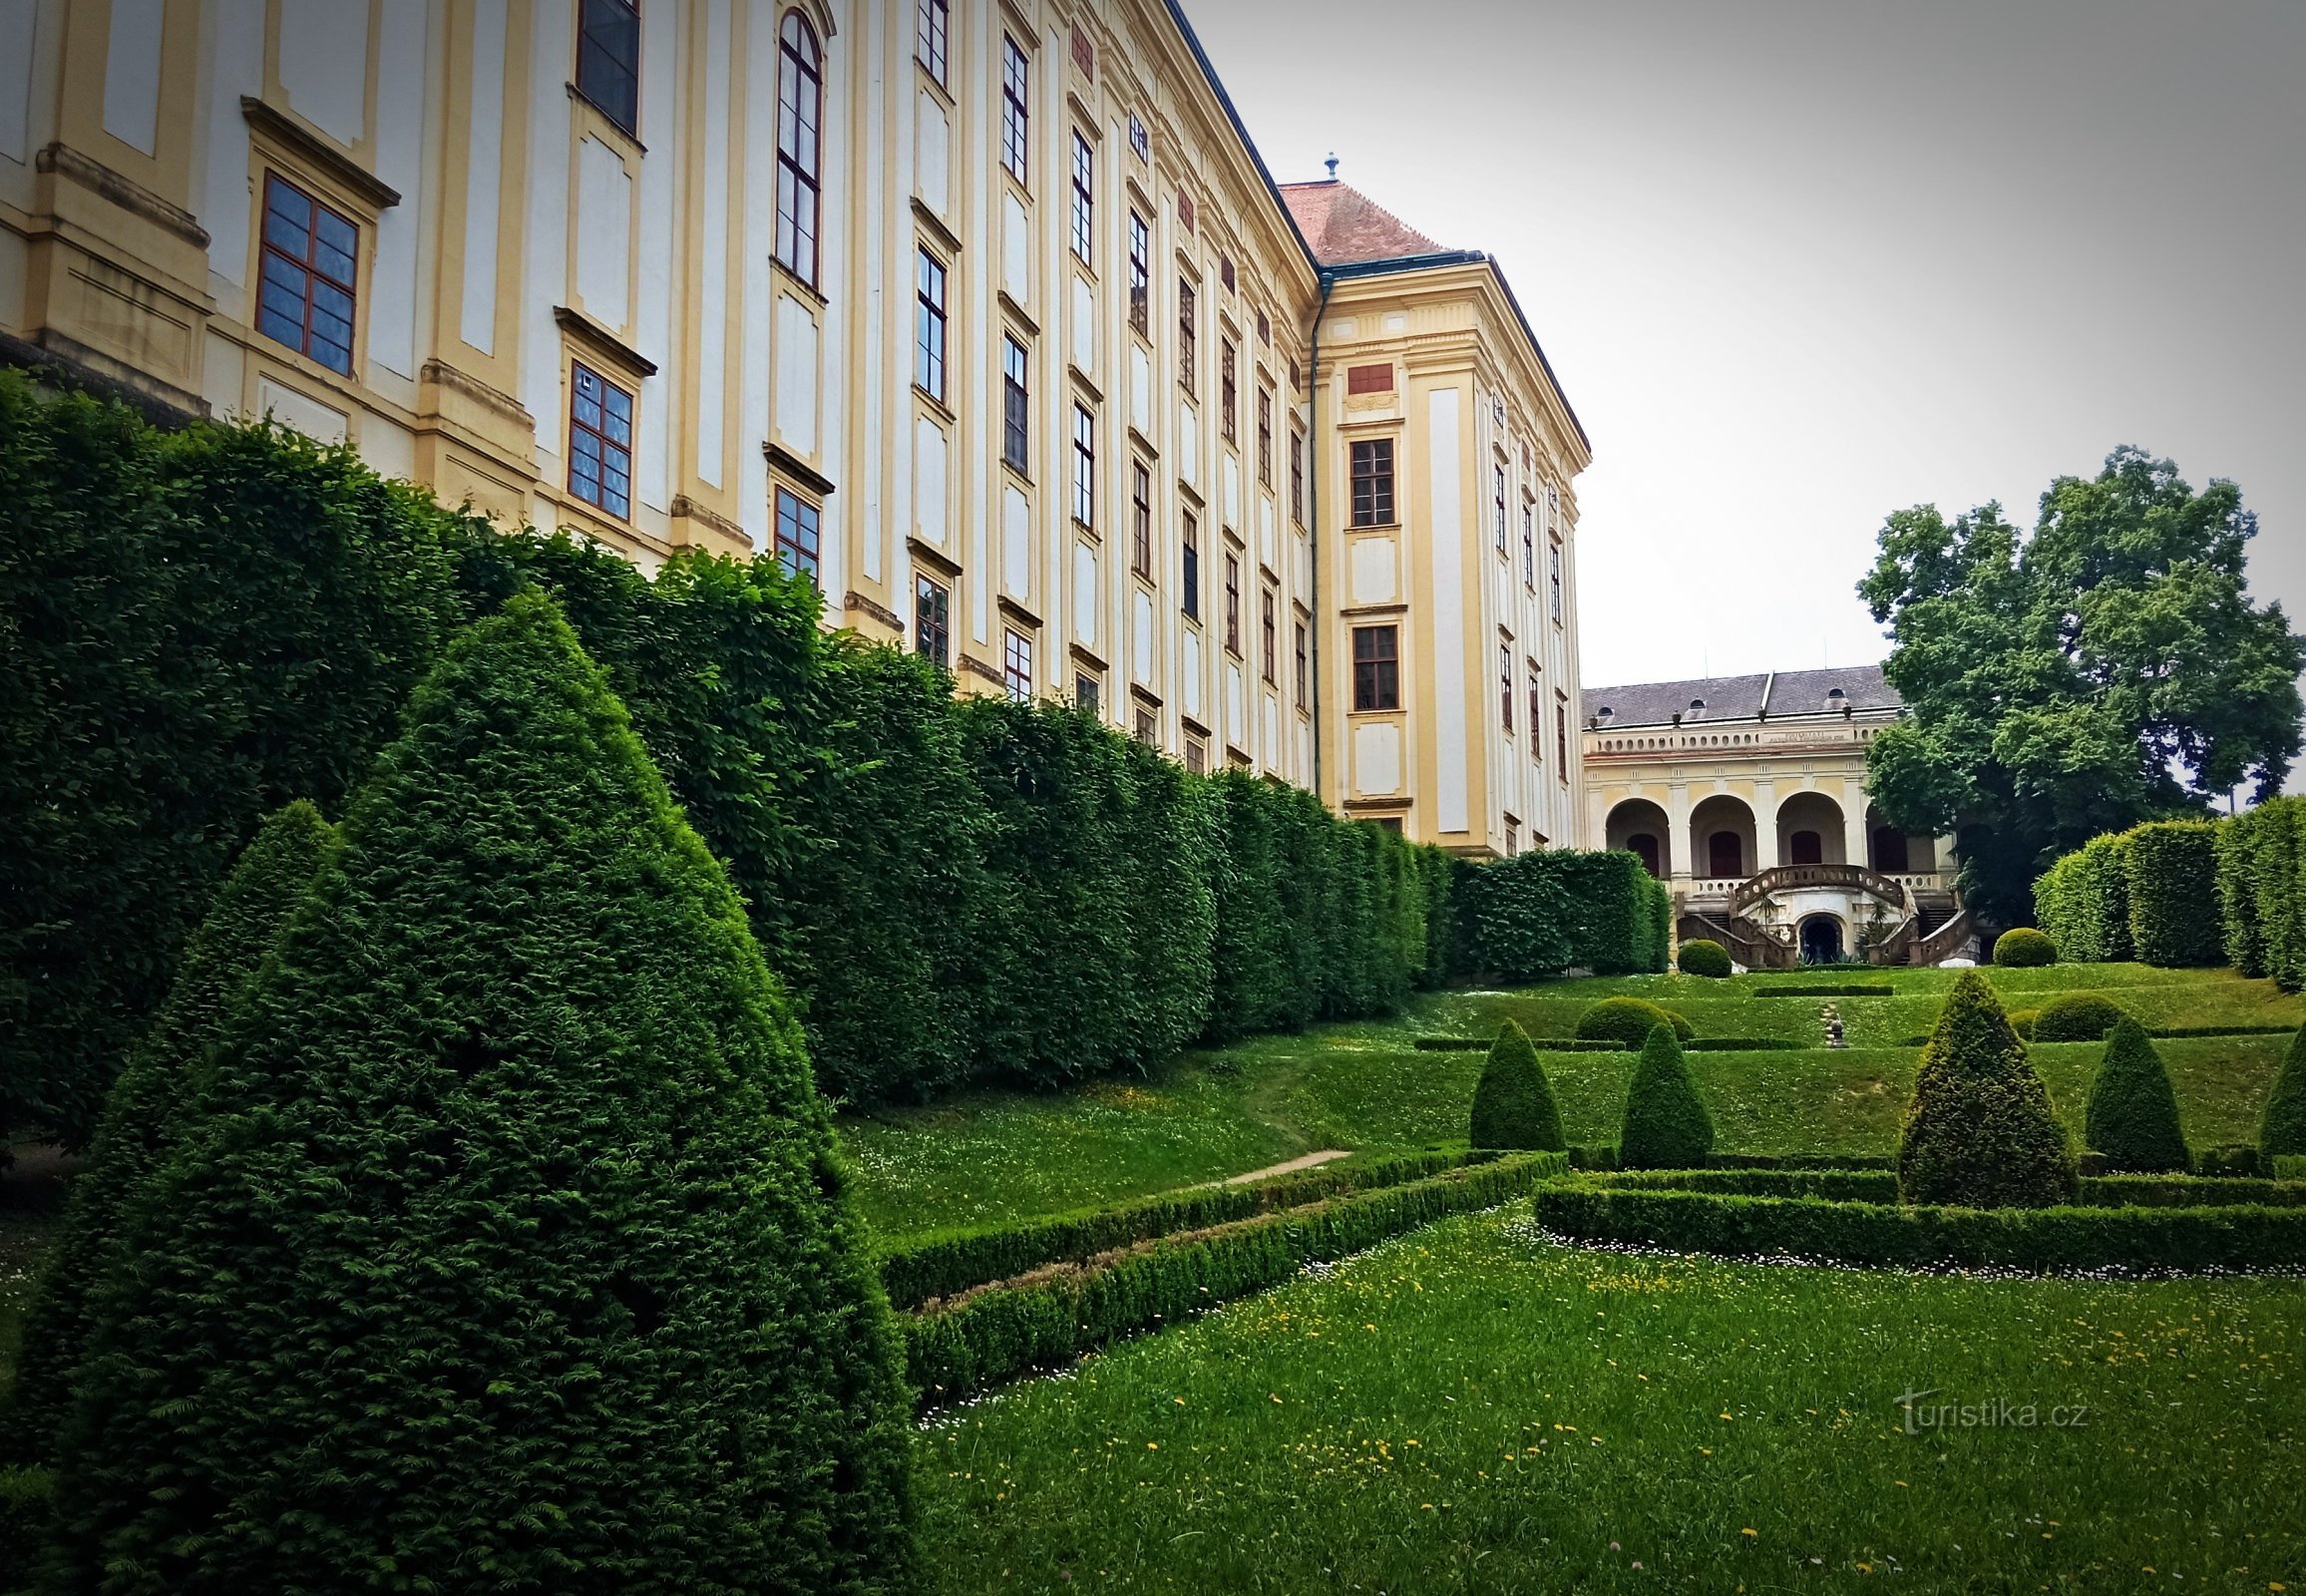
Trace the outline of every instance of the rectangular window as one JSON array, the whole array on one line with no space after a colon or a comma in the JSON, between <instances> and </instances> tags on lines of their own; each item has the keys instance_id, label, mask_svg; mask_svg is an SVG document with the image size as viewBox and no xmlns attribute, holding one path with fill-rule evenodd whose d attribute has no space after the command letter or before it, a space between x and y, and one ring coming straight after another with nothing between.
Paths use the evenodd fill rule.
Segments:
<instances>
[{"instance_id":1,"label":"rectangular window","mask_svg":"<svg viewBox=\"0 0 2306 1596\"><path fill-rule=\"evenodd\" d=\"M1273 395L1271 390L1261 385L1257 395L1257 436L1258 474L1261 485L1269 489L1273 486Z\"/></svg>"},{"instance_id":2,"label":"rectangular window","mask_svg":"<svg viewBox=\"0 0 2306 1596\"><path fill-rule=\"evenodd\" d=\"M815 31L798 11L787 11L780 29L778 46L777 206L773 256L797 277L814 284L818 277L822 170L820 140L823 106L823 61Z\"/></svg>"},{"instance_id":3,"label":"rectangular window","mask_svg":"<svg viewBox=\"0 0 2306 1596\"><path fill-rule=\"evenodd\" d=\"M947 587L923 575L916 579L915 644L917 652L949 668L951 660L950 612L951 595Z\"/></svg>"},{"instance_id":4,"label":"rectangular window","mask_svg":"<svg viewBox=\"0 0 2306 1596\"><path fill-rule=\"evenodd\" d=\"M948 86L949 0L917 0L917 60L941 86Z\"/></svg>"},{"instance_id":5,"label":"rectangular window","mask_svg":"<svg viewBox=\"0 0 2306 1596\"><path fill-rule=\"evenodd\" d=\"M1568 755L1568 729L1565 705L1556 702L1556 743L1557 777L1560 783L1566 785L1570 779Z\"/></svg>"},{"instance_id":6,"label":"rectangular window","mask_svg":"<svg viewBox=\"0 0 2306 1596\"><path fill-rule=\"evenodd\" d=\"M1074 256L1085 264L1093 264L1094 157L1088 141L1076 131L1071 137L1071 245Z\"/></svg>"},{"instance_id":7,"label":"rectangular window","mask_svg":"<svg viewBox=\"0 0 2306 1596\"><path fill-rule=\"evenodd\" d=\"M1310 703L1309 626L1304 620L1295 621L1294 689L1296 706L1302 710L1307 709Z\"/></svg>"},{"instance_id":8,"label":"rectangular window","mask_svg":"<svg viewBox=\"0 0 2306 1596\"><path fill-rule=\"evenodd\" d=\"M1133 209L1128 214L1128 249L1129 319L1131 327L1141 335L1149 337L1149 305L1150 259L1149 228L1145 219Z\"/></svg>"},{"instance_id":9,"label":"rectangular window","mask_svg":"<svg viewBox=\"0 0 2306 1596\"><path fill-rule=\"evenodd\" d=\"M1004 332L1002 356L1002 458L1005 464L1020 472L1029 472L1029 399L1027 354L1021 343Z\"/></svg>"},{"instance_id":10,"label":"rectangular window","mask_svg":"<svg viewBox=\"0 0 2306 1596\"><path fill-rule=\"evenodd\" d=\"M1403 822L1400 816L1383 816L1377 818L1374 823L1383 831L1398 838L1403 835Z\"/></svg>"},{"instance_id":11,"label":"rectangular window","mask_svg":"<svg viewBox=\"0 0 2306 1596\"><path fill-rule=\"evenodd\" d=\"M1191 281L1181 278L1179 289L1179 379L1183 391L1190 396L1196 392L1197 340L1195 291Z\"/></svg>"},{"instance_id":12,"label":"rectangular window","mask_svg":"<svg viewBox=\"0 0 2306 1596\"><path fill-rule=\"evenodd\" d=\"M1199 575L1198 520L1189 512L1182 516L1182 611L1190 617L1199 618L1201 610Z\"/></svg>"},{"instance_id":13,"label":"rectangular window","mask_svg":"<svg viewBox=\"0 0 2306 1596\"><path fill-rule=\"evenodd\" d=\"M1290 438L1290 502L1292 521L1301 528L1305 523L1305 436L1293 427Z\"/></svg>"},{"instance_id":14,"label":"rectangular window","mask_svg":"<svg viewBox=\"0 0 2306 1596\"><path fill-rule=\"evenodd\" d=\"M1509 644L1500 644L1498 652L1501 723L1505 733L1510 736L1514 729L1514 682L1513 661Z\"/></svg>"},{"instance_id":15,"label":"rectangular window","mask_svg":"<svg viewBox=\"0 0 2306 1596\"><path fill-rule=\"evenodd\" d=\"M1073 450L1072 509L1073 519L1083 527L1095 528L1095 419L1086 408L1075 405L1073 422Z\"/></svg>"},{"instance_id":16,"label":"rectangular window","mask_svg":"<svg viewBox=\"0 0 2306 1596\"><path fill-rule=\"evenodd\" d=\"M1149 162L1150 146L1149 132L1146 125L1136 113L1131 112L1128 122L1128 138L1131 151L1141 163Z\"/></svg>"},{"instance_id":17,"label":"rectangular window","mask_svg":"<svg viewBox=\"0 0 2306 1596\"><path fill-rule=\"evenodd\" d=\"M1564 619L1562 553L1560 543L1554 543L1549 546L1550 612L1552 620L1559 625Z\"/></svg>"},{"instance_id":18,"label":"rectangular window","mask_svg":"<svg viewBox=\"0 0 2306 1596\"><path fill-rule=\"evenodd\" d=\"M1269 684L1278 684L1278 640L1277 596L1270 587L1261 594L1261 667L1264 680Z\"/></svg>"},{"instance_id":19,"label":"rectangular window","mask_svg":"<svg viewBox=\"0 0 2306 1596\"><path fill-rule=\"evenodd\" d=\"M618 519L628 518L634 409L631 395L579 362L573 365L569 489L573 496Z\"/></svg>"},{"instance_id":20,"label":"rectangular window","mask_svg":"<svg viewBox=\"0 0 2306 1596\"><path fill-rule=\"evenodd\" d=\"M775 554L786 575L804 577L813 584L820 580L820 512L818 507L779 487L776 496Z\"/></svg>"},{"instance_id":21,"label":"rectangular window","mask_svg":"<svg viewBox=\"0 0 2306 1596\"><path fill-rule=\"evenodd\" d=\"M1532 592L1535 588L1534 527L1533 507L1525 502L1522 519L1522 561L1525 585Z\"/></svg>"},{"instance_id":22,"label":"rectangular window","mask_svg":"<svg viewBox=\"0 0 2306 1596\"><path fill-rule=\"evenodd\" d=\"M1508 549L1507 534L1505 472L1503 466L1493 466L1493 493L1495 544L1497 554L1506 554Z\"/></svg>"},{"instance_id":23,"label":"rectangular window","mask_svg":"<svg viewBox=\"0 0 2306 1596\"><path fill-rule=\"evenodd\" d=\"M637 133L637 76L640 34L637 7L631 0L580 0L576 88L579 94L628 135Z\"/></svg>"},{"instance_id":24,"label":"rectangular window","mask_svg":"<svg viewBox=\"0 0 2306 1596\"><path fill-rule=\"evenodd\" d=\"M1399 693L1397 627L1390 625L1356 626L1352 632L1354 710L1360 712L1397 710L1400 704Z\"/></svg>"},{"instance_id":25,"label":"rectangular window","mask_svg":"<svg viewBox=\"0 0 2306 1596\"><path fill-rule=\"evenodd\" d=\"M1030 639L1013 629L1004 629L1003 682L1008 696L1014 701L1025 702L1032 696L1032 644Z\"/></svg>"},{"instance_id":26,"label":"rectangular window","mask_svg":"<svg viewBox=\"0 0 2306 1596\"><path fill-rule=\"evenodd\" d=\"M1240 563L1237 557L1228 552L1224 562L1225 605L1225 645L1230 652L1239 655L1242 647L1241 581Z\"/></svg>"},{"instance_id":27,"label":"rectangular window","mask_svg":"<svg viewBox=\"0 0 2306 1596\"><path fill-rule=\"evenodd\" d=\"M1543 704L1540 677L1540 668L1536 659L1526 659L1527 697L1530 752L1533 762L1543 764L1543 747L1541 733Z\"/></svg>"},{"instance_id":28,"label":"rectangular window","mask_svg":"<svg viewBox=\"0 0 2306 1596\"><path fill-rule=\"evenodd\" d=\"M1159 739L1157 715L1154 710L1142 704L1137 704L1134 711L1134 737L1141 743L1149 747L1157 747Z\"/></svg>"},{"instance_id":29,"label":"rectangular window","mask_svg":"<svg viewBox=\"0 0 2306 1596\"><path fill-rule=\"evenodd\" d=\"M1206 774L1208 762L1207 744L1203 737L1196 735L1188 735L1185 742L1185 761L1187 770L1194 774Z\"/></svg>"},{"instance_id":30,"label":"rectangular window","mask_svg":"<svg viewBox=\"0 0 2306 1596\"><path fill-rule=\"evenodd\" d=\"M1001 157L1005 170L1020 184L1029 184L1028 148L1029 128L1027 58L1012 39L1004 34L1002 64Z\"/></svg>"},{"instance_id":31,"label":"rectangular window","mask_svg":"<svg viewBox=\"0 0 2306 1596\"><path fill-rule=\"evenodd\" d=\"M1507 858L1517 857L1519 850L1519 822L1508 818L1504 824L1504 853Z\"/></svg>"},{"instance_id":32,"label":"rectangular window","mask_svg":"<svg viewBox=\"0 0 2306 1596\"><path fill-rule=\"evenodd\" d=\"M917 355L915 383L925 392L941 401L946 398L947 322L947 269L926 248L918 252L917 275Z\"/></svg>"},{"instance_id":33,"label":"rectangular window","mask_svg":"<svg viewBox=\"0 0 2306 1596\"><path fill-rule=\"evenodd\" d=\"M1151 495L1150 472L1142 462L1132 461L1130 487L1131 509L1131 569L1137 575L1150 580L1152 569L1151 540Z\"/></svg>"},{"instance_id":34,"label":"rectangular window","mask_svg":"<svg viewBox=\"0 0 2306 1596\"><path fill-rule=\"evenodd\" d=\"M1354 441L1350 446L1351 501L1351 524L1356 527L1388 526L1393 524L1393 441L1389 439Z\"/></svg>"},{"instance_id":35,"label":"rectangular window","mask_svg":"<svg viewBox=\"0 0 2306 1596\"><path fill-rule=\"evenodd\" d=\"M1075 707L1093 717L1100 712L1101 684L1095 676L1084 672L1077 672L1075 686Z\"/></svg>"},{"instance_id":36,"label":"rectangular window","mask_svg":"<svg viewBox=\"0 0 2306 1596\"><path fill-rule=\"evenodd\" d=\"M1220 394L1220 417L1222 438L1229 445L1238 444L1238 413L1237 351L1231 339L1221 339Z\"/></svg>"},{"instance_id":37,"label":"rectangular window","mask_svg":"<svg viewBox=\"0 0 2306 1596\"><path fill-rule=\"evenodd\" d=\"M1220 274L1222 283L1228 294L1237 291L1237 280L1235 264L1229 255L1220 255Z\"/></svg>"},{"instance_id":38,"label":"rectangular window","mask_svg":"<svg viewBox=\"0 0 2306 1596\"><path fill-rule=\"evenodd\" d=\"M1393 366L1389 363L1354 365L1347 368L1348 394L1354 395L1393 391Z\"/></svg>"},{"instance_id":39,"label":"rectangular window","mask_svg":"<svg viewBox=\"0 0 2306 1596\"><path fill-rule=\"evenodd\" d=\"M261 280L257 318L259 331L342 375L351 375L358 233L355 223L278 176L267 174L262 229Z\"/></svg>"}]
</instances>

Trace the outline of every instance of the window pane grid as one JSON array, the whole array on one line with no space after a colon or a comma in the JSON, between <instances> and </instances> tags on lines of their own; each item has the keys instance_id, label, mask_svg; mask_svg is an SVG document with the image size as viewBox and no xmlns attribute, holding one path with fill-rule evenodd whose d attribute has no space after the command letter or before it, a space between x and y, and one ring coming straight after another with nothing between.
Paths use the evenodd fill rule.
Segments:
<instances>
[{"instance_id":1,"label":"window pane grid","mask_svg":"<svg viewBox=\"0 0 2306 1596\"><path fill-rule=\"evenodd\" d=\"M1073 425L1073 519L1084 527L1095 528L1095 453L1094 418L1086 408L1075 406Z\"/></svg>"},{"instance_id":2,"label":"window pane grid","mask_svg":"<svg viewBox=\"0 0 2306 1596\"><path fill-rule=\"evenodd\" d=\"M1241 652L1241 604L1240 564L1235 556L1227 554L1224 564L1225 598L1225 644L1228 650L1237 655Z\"/></svg>"},{"instance_id":3,"label":"window pane grid","mask_svg":"<svg viewBox=\"0 0 2306 1596\"><path fill-rule=\"evenodd\" d=\"M917 60L941 86L948 86L949 0L917 0Z\"/></svg>"},{"instance_id":4,"label":"window pane grid","mask_svg":"<svg viewBox=\"0 0 2306 1596\"><path fill-rule=\"evenodd\" d=\"M1189 281L1179 279L1179 381L1184 392L1190 396L1196 392L1197 340L1195 290Z\"/></svg>"},{"instance_id":5,"label":"window pane grid","mask_svg":"<svg viewBox=\"0 0 2306 1596\"><path fill-rule=\"evenodd\" d=\"M1129 214L1129 317L1132 328L1141 335L1149 336L1149 296L1150 262L1149 229L1144 218L1133 210Z\"/></svg>"},{"instance_id":6,"label":"window pane grid","mask_svg":"<svg viewBox=\"0 0 2306 1596\"><path fill-rule=\"evenodd\" d=\"M916 583L915 644L917 652L944 666L950 666L950 589L926 577L918 577Z\"/></svg>"},{"instance_id":7,"label":"window pane grid","mask_svg":"<svg viewBox=\"0 0 2306 1596\"><path fill-rule=\"evenodd\" d=\"M344 375L351 375L358 230L353 222L276 175L267 175L259 275L258 328L265 335Z\"/></svg>"},{"instance_id":8,"label":"window pane grid","mask_svg":"<svg viewBox=\"0 0 2306 1596\"><path fill-rule=\"evenodd\" d=\"M637 132L637 72L639 56L639 20L637 8L630 0L581 0L576 87L580 95L627 134Z\"/></svg>"},{"instance_id":9,"label":"window pane grid","mask_svg":"<svg viewBox=\"0 0 2306 1596\"><path fill-rule=\"evenodd\" d=\"M1028 471L1029 447L1029 395L1026 351L1018 341L1003 334L1003 432L1002 457L1005 463L1020 472Z\"/></svg>"},{"instance_id":10,"label":"window pane grid","mask_svg":"<svg viewBox=\"0 0 2306 1596\"><path fill-rule=\"evenodd\" d=\"M1199 618L1201 610L1199 572L1198 521L1192 514L1186 514L1182 521L1182 605L1184 613L1190 617Z\"/></svg>"},{"instance_id":11,"label":"window pane grid","mask_svg":"<svg viewBox=\"0 0 2306 1596\"><path fill-rule=\"evenodd\" d=\"M1397 627L1391 625L1354 627L1352 639L1354 683L1354 710L1359 711L1384 711L1398 709L1399 703Z\"/></svg>"},{"instance_id":12,"label":"window pane grid","mask_svg":"<svg viewBox=\"0 0 2306 1596\"><path fill-rule=\"evenodd\" d=\"M569 489L573 496L621 520L629 516L633 400L631 395L579 362L572 365Z\"/></svg>"},{"instance_id":13,"label":"window pane grid","mask_svg":"<svg viewBox=\"0 0 2306 1596\"><path fill-rule=\"evenodd\" d=\"M1149 579L1151 574L1151 491L1149 470L1141 463L1133 462L1131 468L1131 569L1138 575Z\"/></svg>"},{"instance_id":14,"label":"window pane grid","mask_svg":"<svg viewBox=\"0 0 2306 1596\"><path fill-rule=\"evenodd\" d=\"M778 88L777 210L774 252L779 262L806 282L816 282L818 270L820 169L818 144L822 110L821 56L816 33L798 10L788 11L780 32Z\"/></svg>"},{"instance_id":15,"label":"window pane grid","mask_svg":"<svg viewBox=\"0 0 2306 1596\"><path fill-rule=\"evenodd\" d=\"M1004 652L1003 663L1004 685L1011 700L1022 702L1030 699L1032 691L1032 647L1030 639L1013 630L1005 630L1004 635Z\"/></svg>"},{"instance_id":16,"label":"window pane grid","mask_svg":"<svg viewBox=\"0 0 2306 1596\"><path fill-rule=\"evenodd\" d=\"M947 320L946 300L947 274L945 267L925 249L918 252L917 273L917 361L915 381L920 388L940 401L946 397Z\"/></svg>"},{"instance_id":17,"label":"window pane grid","mask_svg":"<svg viewBox=\"0 0 2306 1596\"><path fill-rule=\"evenodd\" d=\"M1391 439L1353 442L1350 451L1351 488L1351 517L1353 526L1384 526L1393 524L1393 444Z\"/></svg>"},{"instance_id":18,"label":"window pane grid","mask_svg":"<svg viewBox=\"0 0 2306 1596\"><path fill-rule=\"evenodd\" d=\"M1224 441L1229 444L1238 444L1237 350L1231 340L1221 340L1220 383L1220 411L1221 431Z\"/></svg>"},{"instance_id":19,"label":"window pane grid","mask_svg":"<svg viewBox=\"0 0 2306 1596\"><path fill-rule=\"evenodd\" d=\"M1003 36L1001 149L1003 166L1019 184L1028 183L1028 142L1029 116L1027 92L1027 60L1012 38Z\"/></svg>"},{"instance_id":20,"label":"window pane grid","mask_svg":"<svg viewBox=\"0 0 2306 1596\"><path fill-rule=\"evenodd\" d=\"M818 582L820 574L820 512L818 507L781 488L776 495L775 552L780 565L787 575L805 577L813 584Z\"/></svg>"},{"instance_id":21,"label":"window pane grid","mask_svg":"<svg viewBox=\"0 0 2306 1596\"><path fill-rule=\"evenodd\" d=\"M1071 189L1070 239L1073 255L1085 264L1093 264L1094 161L1092 148L1079 133L1074 132L1071 142Z\"/></svg>"}]
</instances>

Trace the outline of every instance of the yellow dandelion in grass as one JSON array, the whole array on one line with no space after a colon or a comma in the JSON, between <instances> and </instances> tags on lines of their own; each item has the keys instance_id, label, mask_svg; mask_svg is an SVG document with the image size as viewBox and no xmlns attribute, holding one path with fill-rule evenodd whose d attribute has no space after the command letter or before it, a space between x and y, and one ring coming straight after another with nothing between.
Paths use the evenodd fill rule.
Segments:
<instances>
[{"instance_id":1,"label":"yellow dandelion in grass","mask_svg":"<svg viewBox=\"0 0 2306 1596\"><path fill-rule=\"evenodd\" d=\"M1757 1538L1757 1530L1749 1527L1740 1529L1740 1534L1745 1537L1752 1538Z\"/></svg>"}]
</instances>

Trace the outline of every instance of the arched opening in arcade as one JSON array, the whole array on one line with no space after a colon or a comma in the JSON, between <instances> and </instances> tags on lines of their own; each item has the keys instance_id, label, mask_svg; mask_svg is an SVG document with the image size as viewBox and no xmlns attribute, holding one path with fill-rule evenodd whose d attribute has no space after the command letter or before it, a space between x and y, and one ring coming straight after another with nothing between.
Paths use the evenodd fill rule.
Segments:
<instances>
[{"instance_id":1,"label":"arched opening in arcade","mask_svg":"<svg viewBox=\"0 0 2306 1596\"><path fill-rule=\"evenodd\" d=\"M1869 804L1866 817L1869 843L1869 862L1874 870L1886 875L1929 874L1937 871L1936 844L1933 838L1912 836L1887 823L1877 808Z\"/></svg>"},{"instance_id":2,"label":"arched opening in arcade","mask_svg":"<svg viewBox=\"0 0 2306 1596\"><path fill-rule=\"evenodd\" d=\"M1844 816L1840 805L1821 792L1805 791L1792 794L1781 803L1776 816L1779 862L1789 865L1838 865L1847 863Z\"/></svg>"},{"instance_id":3,"label":"arched opening in arcade","mask_svg":"<svg viewBox=\"0 0 2306 1596\"><path fill-rule=\"evenodd\" d=\"M1670 822L1663 807L1647 799L1628 799L1617 804L1609 813L1606 829L1606 846L1612 848L1634 852L1654 879L1666 880L1669 872L1668 845Z\"/></svg>"},{"instance_id":4,"label":"arched opening in arcade","mask_svg":"<svg viewBox=\"0 0 2306 1596\"><path fill-rule=\"evenodd\" d=\"M1717 882L1742 881L1752 874L1757 860L1753 811L1740 799L1725 794L1715 794L1694 807L1690 821L1693 861L1704 877Z\"/></svg>"},{"instance_id":5,"label":"arched opening in arcade","mask_svg":"<svg viewBox=\"0 0 2306 1596\"><path fill-rule=\"evenodd\" d=\"M1800 958L1804 964L1832 964L1842 962L1845 957L1842 921L1830 914L1816 914L1805 918L1798 927Z\"/></svg>"}]
</instances>

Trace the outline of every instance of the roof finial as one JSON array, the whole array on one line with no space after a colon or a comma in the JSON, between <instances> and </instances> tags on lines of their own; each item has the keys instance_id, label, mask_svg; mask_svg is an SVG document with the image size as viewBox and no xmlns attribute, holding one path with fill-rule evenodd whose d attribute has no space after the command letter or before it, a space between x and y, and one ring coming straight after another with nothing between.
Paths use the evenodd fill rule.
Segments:
<instances>
[{"instance_id":1,"label":"roof finial","mask_svg":"<svg viewBox=\"0 0 2306 1596\"><path fill-rule=\"evenodd\" d=\"M1330 181L1336 181L1339 164L1339 159L1333 151L1326 159L1326 165Z\"/></svg>"}]
</instances>

